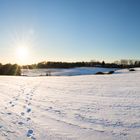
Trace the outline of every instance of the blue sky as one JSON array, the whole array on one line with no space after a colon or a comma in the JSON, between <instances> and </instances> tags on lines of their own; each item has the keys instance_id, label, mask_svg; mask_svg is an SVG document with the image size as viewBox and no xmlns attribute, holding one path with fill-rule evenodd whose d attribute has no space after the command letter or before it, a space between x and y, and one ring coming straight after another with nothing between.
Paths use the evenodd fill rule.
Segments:
<instances>
[{"instance_id":1,"label":"blue sky","mask_svg":"<svg viewBox=\"0 0 140 140\"><path fill-rule=\"evenodd\" d=\"M124 58L131 59L140 59L140 54L139 56L140 48L140 0L0 0L0 62L5 63L9 62L14 63L21 63L15 53L17 48L24 45L24 46L28 47L30 58L25 63L32 63L41 61L45 60L60 61L78 61L103 60L110 62L115 60Z\"/></svg>"}]
</instances>

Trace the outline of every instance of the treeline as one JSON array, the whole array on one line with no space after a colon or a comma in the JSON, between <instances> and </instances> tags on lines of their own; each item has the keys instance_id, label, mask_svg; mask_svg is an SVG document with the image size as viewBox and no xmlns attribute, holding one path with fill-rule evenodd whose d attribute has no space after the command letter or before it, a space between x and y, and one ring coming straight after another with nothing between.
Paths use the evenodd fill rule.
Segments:
<instances>
[{"instance_id":1,"label":"treeline","mask_svg":"<svg viewBox=\"0 0 140 140\"><path fill-rule=\"evenodd\" d=\"M140 67L140 61L124 60L119 60L121 61L116 61L113 63L105 63L105 61L100 62L98 61L82 62L61 62L45 61L35 64L27 65L22 66L23 69L28 69L43 68L68 68L83 67L97 67L112 68L127 68Z\"/></svg>"},{"instance_id":2,"label":"treeline","mask_svg":"<svg viewBox=\"0 0 140 140\"><path fill-rule=\"evenodd\" d=\"M123 59L119 60L121 61L117 61L113 62L119 65L122 65L128 67L126 66L131 67L140 67L140 60L133 60Z\"/></svg>"},{"instance_id":3,"label":"treeline","mask_svg":"<svg viewBox=\"0 0 140 140\"><path fill-rule=\"evenodd\" d=\"M21 75L21 69L29 69L46 68L67 68L84 67L95 67L112 68L129 68L140 67L140 61L138 60L129 60L123 59L119 61L115 61L114 63L105 63L105 61L100 62L98 61L82 62L57 62L49 61L45 61L35 64L20 66L16 64L4 64L4 65L0 63L0 75Z\"/></svg>"},{"instance_id":4,"label":"treeline","mask_svg":"<svg viewBox=\"0 0 140 140\"><path fill-rule=\"evenodd\" d=\"M96 66L101 64L99 63L101 62L93 62L95 63L91 62L60 62L46 61L48 62L44 61L42 62L41 62L37 64L26 65L22 66L23 69L27 69L28 67L28 69L41 68L68 68L83 67L92 67L96 65Z\"/></svg>"},{"instance_id":5,"label":"treeline","mask_svg":"<svg viewBox=\"0 0 140 140\"><path fill-rule=\"evenodd\" d=\"M0 63L0 75L21 75L21 67L19 65L15 64L9 64L11 63L7 64L4 64L4 65Z\"/></svg>"}]
</instances>

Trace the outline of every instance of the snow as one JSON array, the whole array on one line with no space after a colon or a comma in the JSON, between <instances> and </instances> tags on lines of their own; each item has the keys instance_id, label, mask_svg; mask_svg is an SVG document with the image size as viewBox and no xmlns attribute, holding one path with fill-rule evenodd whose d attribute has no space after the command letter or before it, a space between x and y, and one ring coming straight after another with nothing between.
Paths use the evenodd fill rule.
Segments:
<instances>
[{"instance_id":1,"label":"snow","mask_svg":"<svg viewBox=\"0 0 140 140\"><path fill-rule=\"evenodd\" d=\"M56 69L23 69L22 71L22 75L31 76L46 76L46 74L50 74L52 76L69 76L84 75L89 75L96 74L98 72L106 72L118 70L117 68L108 68L92 67L79 67L81 68L76 68L62 69L64 68Z\"/></svg>"},{"instance_id":2,"label":"snow","mask_svg":"<svg viewBox=\"0 0 140 140\"><path fill-rule=\"evenodd\" d=\"M4 76L0 76L0 100L1 98L0 107L0 140L126 140L138 140L140 137L140 88L139 84L140 80L140 70L138 67L135 72L130 72L127 70L120 70L116 71L116 74L108 75L91 75L69 76L42 76L44 77Z\"/></svg>"}]
</instances>

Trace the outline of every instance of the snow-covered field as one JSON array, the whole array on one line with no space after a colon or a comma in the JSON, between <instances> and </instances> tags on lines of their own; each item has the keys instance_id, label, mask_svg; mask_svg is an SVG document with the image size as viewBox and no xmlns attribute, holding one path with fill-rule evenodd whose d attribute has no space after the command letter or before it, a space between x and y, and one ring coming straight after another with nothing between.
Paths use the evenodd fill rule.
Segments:
<instances>
[{"instance_id":1,"label":"snow-covered field","mask_svg":"<svg viewBox=\"0 0 140 140\"><path fill-rule=\"evenodd\" d=\"M2 76L0 78L0 140L70 140L140 140L140 69L134 72L128 72L128 70L120 70L115 73L117 74L109 75L91 75L69 76L61 76L39 77L28 77L20 76L22 77Z\"/></svg>"},{"instance_id":2,"label":"snow-covered field","mask_svg":"<svg viewBox=\"0 0 140 140\"><path fill-rule=\"evenodd\" d=\"M70 76L85 75L89 75L96 74L98 72L106 72L118 70L119 69L113 68L108 68L92 67L78 67L80 68L76 68L62 69L23 69L22 71L22 75L31 76L46 76L46 74L52 76Z\"/></svg>"}]
</instances>

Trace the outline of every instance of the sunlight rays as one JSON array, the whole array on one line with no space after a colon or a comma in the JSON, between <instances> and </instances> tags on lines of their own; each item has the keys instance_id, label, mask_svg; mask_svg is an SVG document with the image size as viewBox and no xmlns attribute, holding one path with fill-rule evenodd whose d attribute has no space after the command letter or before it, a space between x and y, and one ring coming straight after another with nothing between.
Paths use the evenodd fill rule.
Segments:
<instances>
[{"instance_id":1,"label":"sunlight rays","mask_svg":"<svg viewBox=\"0 0 140 140\"><path fill-rule=\"evenodd\" d=\"M12 41L11 45L15 48L13 48L15 53L14 56L15 61L16 63L24 65L25 64L29 63L33 54L30 53L34 51L31 51L34 43L33 44L34 40L33 38L34 34L34 30L32 29L25 30L24 28L24 30L16 31L12 34L11 39L12 37Z\"/></svg>"}]
</instances>

